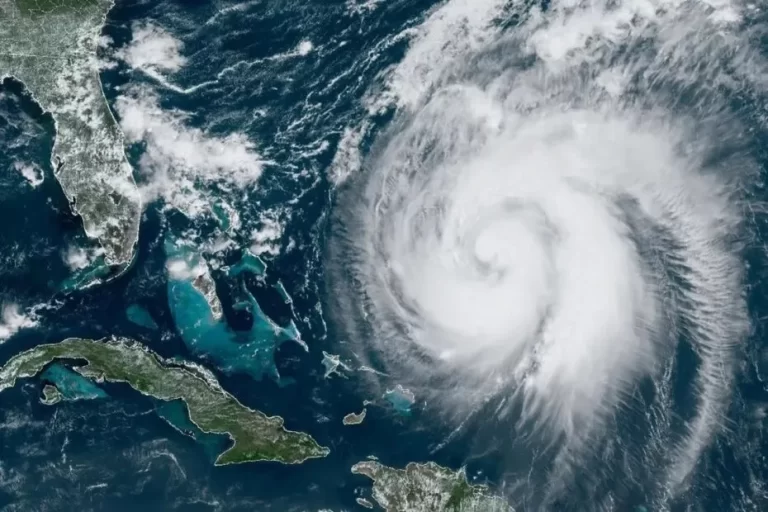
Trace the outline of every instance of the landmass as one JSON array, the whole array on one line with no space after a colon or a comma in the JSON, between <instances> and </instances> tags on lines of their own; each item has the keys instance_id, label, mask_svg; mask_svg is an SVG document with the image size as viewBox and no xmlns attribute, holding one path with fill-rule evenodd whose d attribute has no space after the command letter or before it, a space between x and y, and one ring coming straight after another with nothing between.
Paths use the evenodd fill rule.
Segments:
<instances>
[{"instance_id":1,"label":"landmass","mask_svg":"<svg viewBox=\"0 0 768 512\"><path fill-rule=\"evenodd\" d=\"M325 369L324 376L326 379L335 374L341 377L347 377L339 371L339 368L350 372L350 368L342 362L339 355L331 354L323 351L323 358L321 362Z\"/></svg>"},{"instance_id":2,"label":"landmass","mask_svg":"<svg viewBox=\"0 0 768 512\"><path fill-rule=\"evenodd\" d=\"M266 275L267 267L266 263L257 255L253 254L249 249L244 249L240 258L236 263L227 269L227 274L231 277L235 277L240 275L243 273L250 273L262 279Z\"/></svg>"},{"instance_id":3,"label":"landmass","mask_svg":"<svg viewBox=\"0 0 768 512\"><path fill-rule=\"evenodd\" d=\"M245 273L256 275L266 266L254 266L258 260L252 260L244 255L239 264L222 269L232 281L233 310L247 312L252 319L250 327L242 330L233 328L223 314L213 281L203 258L188 240L174 240L169 235L164 243L167 257L166 268L168 272L167 291L168 305L179 333L186 346L197 355L211 359L225 373L245 372L258 381L266 375L279 382L280 376L274 359L275 351L282 343L294 342L309 351L292 319L284 326L279 325L265 313L245 283ZM206 275L210 278L209 285L201 286L200 275Z\"/></svg>"},{"instance_id":4,"label":"landmass","mask_svg":"<svg viewBox=\"0 0 768 512\"><path fill-rule=\"evenodd\" d=\"M71 338L58 343L38 346L14 356L0 370L0 392L15 385L17 379L35 376L54 360L81 360L87 363L74 368L80 375L98 381L125 383L141 393L163 401L182 400L186 405L190 420L204 433L223 434L230 437L234 443L216 458L215 465L232 464L259 461L273 461L289 464L299 464L309 459L327 456L330 450L321 446L309 435L284 429L282 417L269 417L245 406L230 394L223 390L210 372L199 371L192 365L178 365L172 360L166 360L134 341L122 338L112 338L101 340Z\"/></svg>"},{"instance_id":5,"label":"landmass","mask_svg":"<svg viewBox=\"0 0 768 512\"><path fill-rule=\"evenodd\" d=\"M188 281L195 290L205 299L213 319L217 321L221 320L223 315L223 308L216 292L216 286L207 263L190 241L186 240L181 240L168 236L165 241L164 246L167 258L166 266L170 277L175 280Z\"/></svg>"},{"instance_id":6,"label":"landmass","mask_svg":"<svg viewBox=\"0 0 768 512\"><path fill-rule=\"evenodd\" d=\"M203 271L192 280L192 286L200 293L204 296L209 306L214 319L219 320L222 318L223 310L216 291L215 283L206 265Z\"/></svg>"},{"instance_id":7,"label":"landmass","mask_svg":"<svg viewBox=\"0 0 768 512\"><path fill-rule=\"evenodd\" d=\"M73 212L81 216L86 234L100 244L104 251L104 262L119 272L125 270L132 260L137 239L141 210L141 199L124 152L123 136L104 96L100 79L97 52L102 27L113 0L0 0L0 83L10 76L22 82L40 106L52 115L57 130L51 158L55 175L69 201ZM99 277L109 273L106 268Z\"/></svg>"},{"instance_id":8,"label":"landmass","mask_svg":"<svg viewBox=\"0 0 768 512\"><path fill-rule=\"evenodd\" d=\"M372 498L388 512L513 512L513 508L502 498L494 495L486 485L473 485L468 482L464 470L454 471L430 462L425 464L409 463L404 470L387 467L371 459L354 465L351 469L352 473L366 476L374 481Z\"/></svg>"},{"instance_id":9,"label":"landmass","mask_svg":"<svg viewBox=\"0 0 768 512\"><path fill-rule=\"evenodd\" d=\"M42 393L41 403L48 405L54 405L61 401L63 397L60 391L53 385L48 384L44 386Z\"/></svg>"},{"instance_id":10,"label":"landmass","mask_svg":"<svg viewBox=\"0 0 768 512\"><path fill-rule=\"evenodd\" d=\"M56 362L48 366L39 376L42 381L47 385L53 386L62 401L67 401L90 400L108 397L108 394L91 380L84 377L75 371L68 368L63 364ZM45 396L45 387L43 393Z\"/></svg>"},{"instance_id":11,"label":"landmass","mask_svg":"<svg viewBox=\"0 0 768 512\"><path fill-rule=\"evenodd\" d=\"M373 509L373 504L368 500L364 498L358 497L357 496L356 501L360 506L361 506L368 509Z\"/></svg>"},{"instance_id":12,"label":"landmass","mask_svg":"<svg viewBox=\"0 0 768 512\"><path fill-rule=\"evenodd\" d=\"M343 421L343 425L357 425L361 424L364 420L368 411L365 407L359 414L355 413L351 413L344 416Z\"/></svg>"},{"instance_id":13,"label":"landmass","mask_svg":"<svg viewBox=\"0 0 768 512\"><path fill-rule=\"evenodd\" d=\"M204 451L210 460L214 461L218 456L228 445L231 441L225 436L218 434L209 434L201 431L189 418L186 405L182 400L166 401L156 400L157 404L155 410L156 414L165 421L172 427L180 433L194 440Z\"/></svg>"}]
</instances>

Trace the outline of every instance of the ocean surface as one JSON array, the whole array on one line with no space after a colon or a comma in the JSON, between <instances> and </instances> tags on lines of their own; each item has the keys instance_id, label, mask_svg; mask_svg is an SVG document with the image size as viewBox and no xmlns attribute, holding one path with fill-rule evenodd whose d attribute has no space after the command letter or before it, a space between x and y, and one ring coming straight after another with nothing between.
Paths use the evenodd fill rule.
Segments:
<instances>
[{"instance_id":1,"label":"ocean surface","mask_svg":"<svg viewBox=\"0 0 768 512\"><path fill-rule=\"evenodd\" d=\"M648 463L631 445L649 446L655 431L641 428L644 401L655 397L654 378L638 379L628 397L630 413L613 415L609 432L622 431L614 445L584 457L579 474L569 477L561 494L552 480L526 481L552 472L545 445L536 435L508 450L515 429L493 412L497 402L479 400L463 424L443 415L445 405L390 368L376 350L366 350L333 311L346 288L338 285L339 265L355 280L352 263L334 259L335 207L357 193L359 177L378 169L366 157L381 153L394 132L411 121L400 114L417 90L392 91L393 71L426 88L435 81L429 62L447 55L487 69L493 66L471 51L506 53L508 41L493 47L479 25L512 34L528 14L561 7L554 2L524 3L398 0L117 1L106 20L98 54L105 95L126 135L126 150L145 201L136 259L126 273L107 283L80 289L83 268L98 258L98 249L84 237L79 219L71 215L50 163L55 125L16 80L5 80L0 89L0 304L2 315L0 362L30 347L71 337L127 336L163 355L198 362L213 371L224 388L249 407L284 418L287 429L306 432L332 451L328 457L293 466L262 462L215 468L213 461L223 441L215 436L181 434L191 428L175 404L162 404L120 385L85 386L62 366L23 381L0 395L0 511L279 511L360 510L356 497L370 498L371 482L350 472L351 465L374 455L389 467L430 460L455 469L466 466L469 478L509 497L516 510L766 510L768 506L768 442L765 438L768 370L766 253L763 238L768 232L763 183L768 162L765 91L747 84L738 93L722 92L745 133L740 153L757 170L743 180L735 208L744 219L737 259L745 273L740 284L750 320L747 336L732 348L734 382L721 402L717 424L682 486L671 488L663 464L628 475L620 468ZM670 439L684 436L697 408L698 388L690 386L702 363L701 350L683 341L672 348ZM191 290L187 274L174 272L171 261L183 261L187 269L207 264L223 309L223 319L213 319L209 305ZM736 30L768 58L764 11L733 3L748 14ZM431 29L442 33L423 59L405 71L399 68ZM39 402L44 383L57 382L65 398L54 406ZM342 417L362 408L370 400L362 426L343 426ZM327 376L323 353L342 356L338 372ZM400 382L415 393L414 403L391 392ZM678 92L681 117L697 89ZM705 61L691 82L708 80ZM492 4L498 4L486 21L475 19ZM451 393L470 396L472 391L457 385ZM737 50L711 58L737 59ZM651 1L649 9L674 9ZM626 52L646 51L640 42Z\"/></svg>"}]
</instances>

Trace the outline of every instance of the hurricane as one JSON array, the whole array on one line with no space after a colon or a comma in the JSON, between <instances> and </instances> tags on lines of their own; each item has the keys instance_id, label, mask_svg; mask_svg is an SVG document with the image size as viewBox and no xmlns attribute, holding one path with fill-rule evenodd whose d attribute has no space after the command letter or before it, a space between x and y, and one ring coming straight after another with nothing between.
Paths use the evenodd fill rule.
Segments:
<instances>
[{"instance_id":1,"label":"hurricane","mask_svg":"<svg viewBox=\"0 0 768 512\"><path fill-rule=\"evenodd\" d=\"M761 207L751 191L759 185L758 143L765 128L762 116L767 65L759 50L761 13L754 5L723 1L553 1L545 3L455 0L441 4L406 35L410 41L401 61L386 72L367 98L371 118L385 126L372 134L360 168L337 187L328 253L335 317L357 356L382 370L370 376L374 387L395 378L411 387L449 425L469 433L473 417L495 418L502 431L489 449L529 454L516 464L536 472L542 484L523 479L526 469L507 481L512 496L555 509L589 461L604 461L606 469L589 479L596 510L621 510L621 497L601 483L618 480L626 490L641 474L652 474L655 484L644 487L660 511L690 489L692 475L703 453L724 430L739 350L751 328L744 283L744 248L750 239L749 211ZM531 453L548 462L537 466Z\"/></svg>"}]
</instances>

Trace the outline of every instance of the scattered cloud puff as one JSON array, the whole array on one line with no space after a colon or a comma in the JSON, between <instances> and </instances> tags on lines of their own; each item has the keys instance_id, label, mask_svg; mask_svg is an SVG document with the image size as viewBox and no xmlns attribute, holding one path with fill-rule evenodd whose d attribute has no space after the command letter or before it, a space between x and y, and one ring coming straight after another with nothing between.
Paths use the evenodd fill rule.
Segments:
<instances>
[{"instance_id":1,"label":"scattered cloud puff","mask_svg":"<svg viewBox=\"0 0 768 512\"><path fill-rule=\"evenodd\" d=\"M304 40L297 46L296 52L301 56L305 56L309 54L314 48L314 46L312 42L308 40Z\"/></svg>"},{"instance_id":2,"label":"scattered cloud puff","mask_svg":"<svg viewBox=\"0 0 768 512\"><path fill-rule=\"evenodd\" d=\"M347 0L346 6L348 13L353 14L361 14L370 12L376 9L382 2L382 0Z\"/></svg>"},{"instance_id":3,"label":"scattered cloud puff","mask_svg":"<svg viewBox=\"0 0 768 512\"><path fill-rule=\"evenodd\" d=\"M42 170L36 165L16 161L14 165L15 170L19 172L29 183L31 187L35 188L44 182L44 176Z\"/></svg>"},{"instance_id":4,"label":"scattered cloud puff","mask_svg":"<svg viewBox=\"0 0 768 512\"><path fill-rule=\"evenodd\" d=\"M256 255L268 254L272 256L277 256L280 252L280 244L284 231L284 227L278 217L278 212L267 210L259 218L260 227L251 231L251 238L252 244L249 250Z\"/></svg>"},{"instance_id":5,"label":"scattered cloud puff","mask_svg":"<svg viewBox=\"0 0 768 512\"><path fill-rule=\"evenodd\" d=\"M167 260L166 269L171 277L176 280L193 280L203 275L208 273L208 271L204 264L198 262L197 264L193 265L181 258Z\"/></svg>"},{"instance_id":6,"label":"scattered cloud puff","mask_svg":"<svg viewBox=\"0 0 768 512\"><path fill-rule=\"evenodd\" d=\"M132 27L133 32L131 41L125 46L114 52L110 61L100 66L105 69L115 67L118 61L122 61L132 69L145 75L164 87L180 94L187 94L205 86L216 82L216 80L207 81L186 89L173 84L167 77L174 74L187 64L187 58L182 55L183 43L164 29L155 25L146 23L135 23ZM104 36L99 44L106 45L112 44L112 40Z\"/></svg>"},{"instance_id":7,"label":"scattered cloud puff","mask_svg":"<svg viewBox=\"0 0 768 512\"><path fill-rule=\"evenodd\" d=\"M189 114L178 110L166 110L161 108L157 94L148 86L134 86L116 100L115 105L126 140L130 143L143 143L143 151L139 164L141 174L147 179L140 189L145 203L162 198L169 207L175 207L192 218L211 209L210 186L215 185L218 189L242 188L255 183L260 177L264 163L254 145L245 134L238 132L225 135L213 135L203 129L189 126ZM186 90L170 83L166 77L180 70L188 62L182 54L183 43L161 27L148 23L134 24L131 42L115 52L115 58L125 62L130 68L143 73L163 87L185 94L199 86ZM304 41L297 47L296 52L307 54L313 50L312 42Z\"/></svg>"},{"instance_id":8,"label":"scattered cloud puff","mask_svg":"<svg viewBox=\"0 0 768 512\"><path fill-rule=\"evenodd\" d=\"M23 314L17 304L11 303L7 303L2 306L0 314L0 342L4 342L20 330L26 328L35 327L38 323L35 313Z\"/></svg>"},{"instance_id":9,"label":"scattered cloud puff","mask_svg":"<svg viewBox=\"0 0 768 512\"><path fill-rule=\"evenodd\" d=\"M62 255L62 259L71 271L81 270L91 266L96 259L104 254L103 248L87 249L75 246L70 246Z\"/></svg>"},{"instance_id":10,"label":"scattered cloud puff","mask_svg":"<svg viewBox=\"0 0 768 512\"><path fill-rule=\"evenodd\" d=\"M234 186L240 188L255 183L260 177L264 163L253 144L244 133L235 133L224 136L212 135L199 128L187 126L188 114L177 110L164 110L160 108L157 96L146 88L134 88L126 95L119 97L116 102L116 109L120 116L120 123L127 140L131 143L143 142L145 146L140 162L141 171L150 179L142 191L146 202L161 197L170 205L175 206L192 217L209 208L209 199L199 187L215 183L221 187Z\"/></svg>"},{"instance_id":11,"label":"scattered cloud puff","mask_svg":"<svg viewBox=\"0 0 768 512\"><path fill-rule=\"evenodd\" d=\"M162 28L148 23L135 23L132 28L133 32L132 39L129 44L116 52L115 56L128 64L131 68L141 70L150 75L158 75L176 72L186 64L186 58L180 53L184 44Z\"/></svg>"}]
</instances>

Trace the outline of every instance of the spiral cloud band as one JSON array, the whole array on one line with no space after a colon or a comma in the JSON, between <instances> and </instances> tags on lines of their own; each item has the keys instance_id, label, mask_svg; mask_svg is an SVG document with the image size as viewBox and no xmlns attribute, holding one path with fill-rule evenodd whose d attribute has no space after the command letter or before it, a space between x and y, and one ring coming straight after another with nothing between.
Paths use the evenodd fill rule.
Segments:
<instances>
[{"instance_id":1,"label":"spiral cloud band","mask_svg":"<svg viewBox=\"0 0 768 512\"><path fill-rule=\"evenodd\" d=\"M394 102L397 115L372 149L364 169L342 186L331 252L338 266L332 274L342 325L371 358L448 412L467 411L494 397L519 413L517 424L546 432L572 455L599 439L609 418L630 406L635 387L645 380L653 382L661 417L675 414L663 408L678 346L685 343L697 356L696 370L688 385L696 406L687 419L665 461L671 484L682 483L721 422L732 384L734 350L748 331L740 249L745 231L740 194L755 168L733 100L746 90L755 90L762 61L745 49L738 6L685 2L552 3L547 10L524 8L498 1L452 1L435 11L424 23L402 62L393 71L379 106ZM514 14L520 21L511 28L501 28Z\"/></svg>"}]
</instances>

